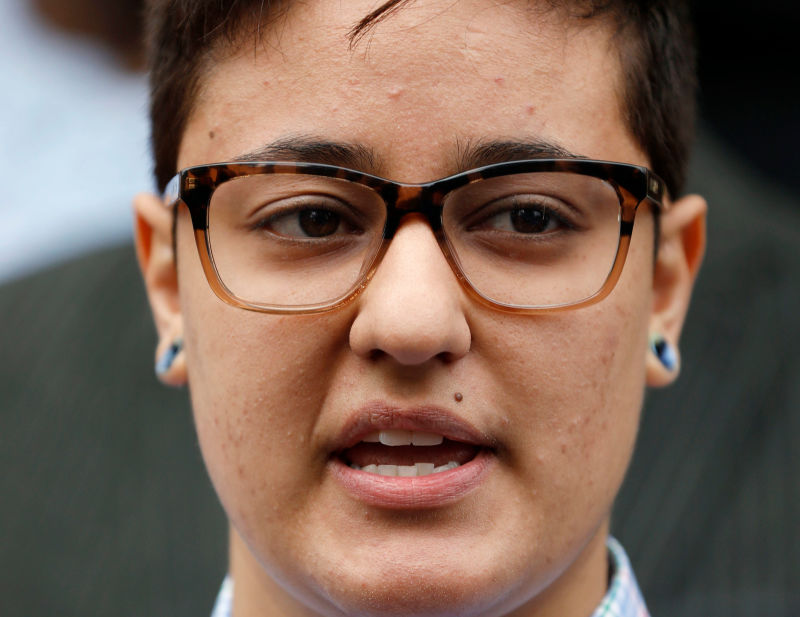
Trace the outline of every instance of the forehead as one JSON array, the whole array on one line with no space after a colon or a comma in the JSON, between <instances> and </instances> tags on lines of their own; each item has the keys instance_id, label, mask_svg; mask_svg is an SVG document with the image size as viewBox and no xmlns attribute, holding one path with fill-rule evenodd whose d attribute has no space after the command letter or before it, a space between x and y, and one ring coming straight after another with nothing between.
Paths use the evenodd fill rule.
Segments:
<instances>
[{"instance_id":1,"label":"forehead","mask_svg":"<svg viewBox=\"0 0 800 617\"><path fill-rule=\"evenodd\" d=\"M364 146L376 153L377 172L391 173L394 179L411 182L429 180L452 170L445 168L459 148L477 141L504 139L546 141L589 157L645 163L622 118L619 62L610 27L602 21L577 22L556 11L521 2L500 4L481 0L465 0L458 3L418 0L376 24L355 46L348 35L354 24L375 8L373 2L320 0L296 5L259 32L259 37L219 51L202 75L201 89L179 152L179 167L232 159L277 140L299 135Z\"/></svg>"}]
</instances>

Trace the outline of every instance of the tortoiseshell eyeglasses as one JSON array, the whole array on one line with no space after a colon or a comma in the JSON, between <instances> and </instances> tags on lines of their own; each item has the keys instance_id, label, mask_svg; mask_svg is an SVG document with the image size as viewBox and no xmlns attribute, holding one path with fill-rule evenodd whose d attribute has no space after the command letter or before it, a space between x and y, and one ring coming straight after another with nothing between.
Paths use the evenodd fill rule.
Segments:
<instances>
[{"instance_id":1,"label":"tortoiseshell eyeglasses","mask_svg":"<svg viewBox=\"0 0 800 617\"><path fill-rule=\"evenodd\" d=\"M611 292L621 273L630 244L634 220L640 204L649 202L661 210L665 183L645 167L610 162L575 159L540 159L494 164L424 184L404 184L336 166L309 163L257 162L223 163L186 168L171 180L163 197L170 208L183 201L189 209L201 262L210 286L219 298L236 307L268 313L314 313L334 309L352 300L368 283L405 215L417 212L428 221L443 253L458 279L477 300L505 312L530 313L579 307L598 302Z\"/></svg>"}]
</instances>

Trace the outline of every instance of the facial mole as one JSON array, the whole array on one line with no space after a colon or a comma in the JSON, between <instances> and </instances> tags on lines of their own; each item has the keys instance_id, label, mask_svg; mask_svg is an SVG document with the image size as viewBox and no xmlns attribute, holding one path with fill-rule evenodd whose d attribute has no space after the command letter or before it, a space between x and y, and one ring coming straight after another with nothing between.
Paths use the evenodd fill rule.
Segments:
<instances>
[{"instance_id":1,"label":"facial mole","mask_svg":"<svg viewBox=\"0 0 800 617\"><path fill-rule=\"evenodd\" d=\"M458 392L457 391L454 395L454 399L456 402L460 402L463 400L463 396L462 393Z\"/></svg>"},{"instance_id":2,"label":"facial mole","mask_svg":"<svg viewBox=\"0 0 800 617\"><path fill-rule=\"evenodd\" d=\"M215 137L215 132L212 130L208 132L208 135L209 139L214 139Z\"/></svg>"}]
</instances>

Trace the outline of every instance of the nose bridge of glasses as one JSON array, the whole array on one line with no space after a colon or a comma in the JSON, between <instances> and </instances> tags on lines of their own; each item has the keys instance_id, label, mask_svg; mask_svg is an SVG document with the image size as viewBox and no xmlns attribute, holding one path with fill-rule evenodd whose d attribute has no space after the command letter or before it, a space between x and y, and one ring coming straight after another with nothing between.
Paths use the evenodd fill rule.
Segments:
<instances>
[{"instance_id":1,"label":"nose bridge of glasses","mask_svg":"<svg viewBox=\"0 0 800 617\"><path fill-rule=\"evenodd\" d=\"M396 184L392 195L385 196L387 204L388 213L386 227L384 235L387 240L393 238L403 218L410 214L415 213L421 214L427 221L434 233L438 233L441 227L441 208L436 193L432 192L427 185L410 185Z\"/></svg>"}]
</instances>

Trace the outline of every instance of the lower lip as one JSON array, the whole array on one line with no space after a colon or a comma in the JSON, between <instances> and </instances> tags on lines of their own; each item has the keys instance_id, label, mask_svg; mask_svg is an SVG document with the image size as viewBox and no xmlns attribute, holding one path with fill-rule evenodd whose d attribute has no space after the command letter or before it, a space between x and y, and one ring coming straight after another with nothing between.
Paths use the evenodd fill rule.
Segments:
<instances>
[{"instance_id":1,"label":"lower lip","mask_svg":"<svg viewBox=\"0 0 800 617\"><path fill-rule=\"evenodd\" d=\"M453 469L420 477L383 476L351 468L339 458L330 459L329 467L334 478L357 500L368 505L390 509L414 509L442 507L457 502L479 486L487 475L492 463L492 453L482 449L475 458Z\"/></svg>"}]
</instances>

